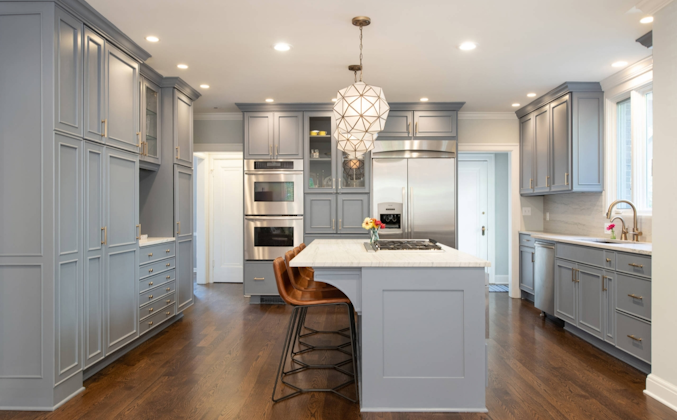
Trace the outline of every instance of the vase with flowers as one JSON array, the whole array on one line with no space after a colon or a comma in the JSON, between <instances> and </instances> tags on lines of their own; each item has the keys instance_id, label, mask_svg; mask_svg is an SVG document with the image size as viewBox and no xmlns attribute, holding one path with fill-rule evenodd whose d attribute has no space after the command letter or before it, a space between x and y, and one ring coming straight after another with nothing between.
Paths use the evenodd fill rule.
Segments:
<instances>
[{"instance_id":1,"label":"vase with flowers","mask_svg":"<svg viewBox=\"0 0 677 420\"><path fill-rule=\"evenodd\" d=\"M614 229L616 227L614 223L610 223L606 228L607 231L610 231L611 235L611 238L609 239L616 239L616 237Z\"/></svg>"},{"instance_id":2,"label":"vase with flowers","mask_svg":"<svg viewBox=\"0 0 677 420\"><path fill-rule=\"evenodd\" d=\"M379 241L378 231L386 226L379 220L372 218L365 218L362 224L363 228L369 231L370 235L370 243L372 244Z\"/></svg>"}]
</instances>

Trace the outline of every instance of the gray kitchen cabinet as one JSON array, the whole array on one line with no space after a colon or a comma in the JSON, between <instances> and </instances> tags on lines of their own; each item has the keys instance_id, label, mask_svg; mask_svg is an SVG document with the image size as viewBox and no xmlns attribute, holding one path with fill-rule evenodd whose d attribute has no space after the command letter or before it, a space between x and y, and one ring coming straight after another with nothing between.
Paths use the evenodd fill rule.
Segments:
<instances>
[{"instance_id":1,"label":"gray kitchen cabinet","mask_svg":"<svg viewBox=\"0 0 677 420\"><path fill-rule=\"evenodd\" d=\"M572 324L577 325L577 297L575 284L576 264L564 260L556 259L555 262L555 316Z\"/></svg>"},{"instance_id":2,"label":"gray kitchen cabinet","mask_svg":"<svg viewBox=\"0 0 677 420\"><path fill-rule=\"evenodd\" d=\"M414 115L413 111L397 111L391 110L388 115L384 128L379 134L376 140L396 138L402 138L404 139L413 137L412 128Z\"/></svg>"},{"instance_id":3,"label":"gray kitchen cabinet","mask_svg":"<svg viewBox=\"0 0 677 420\"><path fill-rule=\"evenodd\" d=\"M244 112L244 159L272 159L274 155L273 151L274 135L274 113L270 112Z\"/></svg>"},{"instance_id":4,"label":"gray kitchen cabinet","mask_svg":"<svg viewBox=\"0 0 677 420\"><path fill-rule=\"evenodd\" d=\"M335 128L335 122L332 111L304 112L304 127L303 131L304 143L304 193L333 193L337 192L336 180L338 171L337 166L341 161L337 156L342 152L337 149L337 141L332 135ZM326 135L316 134L325 130ZM310 134L315 131L315 135ZM317 155L313 154L316 150Z\"/></svg>"},{"instance_id":5,"label":"gray kitchen cabinet","mask_svg":"<svg viewBox=\"0 0 677 420\"><path fill-rule=\"evenodd\" d=\"M304 219L305 227L304 232L310 234L336 233L337 213L337 195L333 194L305 194L304 201L304 206L305 212Z\"/></svg>"},{"instance_id":6,"label":"gray kitchen cabinet","mask_svg":"<svg viewBox=\"0 0 677 420\"><path fill-rule=\"evenodd\" d=\"M338 150L336 154L338 161L336 164L337 172L337 193L364 193L369 192L371 183L370 181L371 167L371 152L365 154L352 159L347 153Z\"/></svg>"},{"instance_id":7,"label":"gray kitchen cabinet","mask_svg":"<svg viewBox=\"0 0 677 420\"><path fill-rule=\"evenodd\" d=\"M193 286L193 183L193 170L176 164L174 170L174 207L176 250L177 311L184 311L194 303Z\"/></svg>"},{"instance_id":8,"label":"gray kitchen cabinet","mask_svg":"<svg viewBox=\"0 0 677 420\"><path fill-rule=\"evenodd\" d=\"M80 137L84 134L82 120L83 115L82 106L83 72L82 44L83 34L83 23L60 8L56 8L56 53L55 60L57 89L55 89L55 102L54 129Z\"/></svg>"},{"instance_id":9,"label":"gray kitchen cabinet","mask_svg":"<svg viewBox=\"0 0 677 420\"><path fill-rule=\"evenodd\" d=\"M365 218L369 217L369 195L365 194L340 194L338 197L338 210L337 214L338 218L338 233L365 233L361 225Z\"/></svg>"},{"instance_id":10,"label":"gray kitchen cabinet","mask_svg":"<svg viewBox=\"0 0 677 420\"><path fill-rule=\"evenodd\" d=\"M520 289L532 294L534 294L534 257L535 249L531 247L520 246L519 250L520 256L519 281Z\"/></svg>"},{"instance_id":11,"label":"gray kitchen cabinet","mask_svg":"<svg viewBox=\"0 0 677 420\"><path fill-rule=\"evenodd\" d=\"M245 296L258 295L278 295L278 291L272 263L269 261L262 262L246 261L244 264L244 281L243 287Z\"/></svg>"},{"instance_id":12,"label":"gray kitchen cabinet","mask_svg":"<svg viewBox=\"0 0 677 420\"><path fill-rule=\"evenodd\" d=\"M106 42L105 54L104 103L105 116L104 133L106 144L125 150L138 153L140 149L140 140L138 112L139 102L138 98L139 68L139 63L111 44Z\"/></svg>"},{"instance_id":13,"label":"gray kitchen cabinet","mask_svg":"<svg viewBox=\"0 0 677 420\"><path fill-rule=\"evenodd\" d=\"M534 161L534 114L530 114L519 119L520 149L520 193L524 195L525 194L533 193Z\"/></svg>"},{"instance_id":14,"label":"gray kitchen cabinet","mask_svg":"<svg viewBox=\"0 0 677 420\"><path fill-rule=\"evenodd\" d=\"M603 105L604 94L599 83L577 82L567 82L522 108L516 112L520 122L520 148L521 152L520 171L520 194L525 195L542 195L567 192L603 192Z\"/></svg>"},{"instance_id":15,"label":"gray kitchen cabinet","mask_svg":"<svg viewBox=\"0 0 677 420\"><path fill-rule=\"evenodd\" d=\"M550 191L549 181L550 177L550 133L549 108L547 105L534 112L533 120L534 120L534 160L533 183L534 193L540 193Z\"/></svg>"},{"instance_id":16,"label":"gray kitchen cabinet","mask_svg":"<svg viewBox=\"0 0 677 420\"><path fill-rule=\"evenodd\" d=\"M576 278L578 309L578 321L577 326L581 329L598 338L604 340L604 326L605 322L604 317L605 313L604 302L604 275L603 270L582 264L578 264L576 268L575 278Z\"/></svg>"},{"instance_id":17,"label":"gray kitchen cabinet","mask_svg":"<svg viewBox=\"0 0 677 420\"><path fill-rule=\"evenodd\" d=\"M84 180L84 218L84 266L83 337L83 367L87 368L105 357L104 339L104 279L105 273L104 252L107 236L105 229L106 224L104 219L105 203L104 185L105 169L104 146L85 141L83 170Z\"/></svg>"},{"instance_id":18,"label":"gray kitchen cabinet","mask_svg":"<svg viewBox=\"0 0 677 420\"><path fill-rule=\"evenodd\" d=\"M302 159L304 146L302 131L303 131L303 112L274 112L273 149L274 159Z\"/></svg>"},{"instance_id":19,"label":"gray kitchen cabinet","mask_svg":"<svg viewBox=\"0 0 677 420\"><path fill-rule=\"evenodd\" d=\"M604 291L604 300L603 304L605 324L604 333L604 337L605 341L615 346L615 312L616 302L615 298L616 288L616 277L614 271L604 270L603 274L604 284L603 293Z\"/></svg>"},{"instance_id":20,"label":"gray kitchen cabinet","mask_svg":"<svg viewBox=\"0 0 677 420\"><path fill-rule=\"evenodd\" d=\"M161 149L162 145L160 140L161 132L161 118L160 113L161 105L161 92L160 87L145 77L141 77L140 104L140 122L141 142L140 161L157 165L161 165Z\"/></svg>"},{"instance_id":21,"label":"gray kitchen cabinet","mask_svg":"<svg viewBox=\"0 0 677 420\"><path fill-rule=\"evenodd\" d=\"M104 305L105 311L105 350L107 356L139 337L138 322L138 271L139 259L138 236L140 228L138 224L139 214L139 155L133 154L107 147L104 151L106 172L104 205L105 209L104 241L105 277Z\"/></svg>"},{"instance_id":22,"label":"gray kitchen cabinet","mask_svg":"<svg viewBox=\"0 0 677 420\"><path fill-rule=\"evenodd\" d=\"M174 131L173 135L174 141L174 163L192 168L193 164L193 100L178 90L174 89L173 105L174 105L173 113L174 117L173 121Z\"/></svg>"},{"instance_id":23,"label":"gray kitchen cabinet","mask_svg":"<svg viewBox=\"0 0 677 420\"><path fill-rule=\"evenodd\" d=\"M440 137L451 138L456 138L457 134L457 111L414 111L413 119L414 125L414 138Z\"/></svg>"},{"instance_id":24,"label":"gray kitchen cabinet","mask_svg":"<svg viewBox=\"0 0 677 420\"><path fill-rule=\"evenodd\" d=\"M83 70L84 84L84 96L83 111L84 135L85 139L105 143L105 133L104 86L105 62L105 40L91 29L84 26L83 52L84 66Z\"/></svg>"}]
</instances>

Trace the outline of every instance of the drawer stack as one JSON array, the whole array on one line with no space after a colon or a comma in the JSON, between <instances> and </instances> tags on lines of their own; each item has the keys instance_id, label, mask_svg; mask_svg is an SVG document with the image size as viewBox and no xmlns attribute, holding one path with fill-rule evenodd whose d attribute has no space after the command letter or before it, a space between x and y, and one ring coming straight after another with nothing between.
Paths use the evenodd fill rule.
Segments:
<instances>
[{"instance_id":1,"label":"drawer stack","mask_svg":"<svg viewBox=\"0 0 677 420\"><path fill-rule=\"evenodd\" d=\"M142 335L176 314L175 242L166 242L164 243L140 247L139 286L139 330Z\"/></svg>"}]
</instances>

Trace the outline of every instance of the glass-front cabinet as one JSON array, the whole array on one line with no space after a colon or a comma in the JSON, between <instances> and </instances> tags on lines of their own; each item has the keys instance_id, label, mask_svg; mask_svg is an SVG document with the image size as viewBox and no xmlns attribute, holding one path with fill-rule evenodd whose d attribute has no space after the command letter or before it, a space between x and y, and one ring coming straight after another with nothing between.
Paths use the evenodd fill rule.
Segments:
<instances>
[{"instance_id":1,"label":"glass-front cabinet","mask_svg":"<svg viewBox=\"0 0 677 420\"><path fill-rule=\"evenodd\" d=\"M140 138L141 146L140 151L141 155L140 160L146 162L152 163L160 165L161 161L160 128L160 119L159 115L160 107L160 87L145 78L141 78L141 110L140 114L141 122L140 126L141 128Z\"/></svg>"},{"instance_id":2,"label":"glass-front cabinet","mask_svg":"<svg viewBox=\"0 0 677 420\"><path fill-rule=\"evenodd\" d=\"M306 112L304 116L305 174L304 179L305 183L304 192L309 193L339 193L369 192L369 181L370 155L368 154L352 160L349 155L337 149L337 140L332 136L335 124L331 111L319 112Z\"/></svg>"}]
</instances>

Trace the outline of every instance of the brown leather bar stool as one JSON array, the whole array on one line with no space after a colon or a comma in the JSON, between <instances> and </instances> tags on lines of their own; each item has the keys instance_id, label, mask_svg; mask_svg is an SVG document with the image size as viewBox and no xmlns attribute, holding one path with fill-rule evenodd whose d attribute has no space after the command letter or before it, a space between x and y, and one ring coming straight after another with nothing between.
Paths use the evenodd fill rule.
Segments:
<instances>
[{"instance_id":1,"label":"brown leather bar stool","mask_svg":"<svg viewBox=\"0 0 677 420\"><path fill-rule=\"evenodd\" d=\"M272 398L273 402L278 402L308 392L332 392L352 402L358 402L359 392L357 388L357 344L354 314L354 309L349 299L340 291L303 292L294 288L287 269L287 265L284 259L278 256L273 262L274 273L279 294L286 303L292 305L293 309L287 331L284 345L273 391ZM347 309L350 321L350 344L352 348L351 358L338 364L332 365L316 365L304 364L300 367L286 371L285 367L288 358L294 350L295 338L300 334L303 311L310 307L328 306L329 305L344 305ZM285 377L310 369L330 369L334 369L350 377L350 379L332 388L301 388L288 382ZM275 395L278 381L295 390L292 394L276 399ZM355 384L356 398L353 399L338 391L351 384ZM351 362L353 366L351 373L340 367Z\"/></svg>"}]
</instances>

